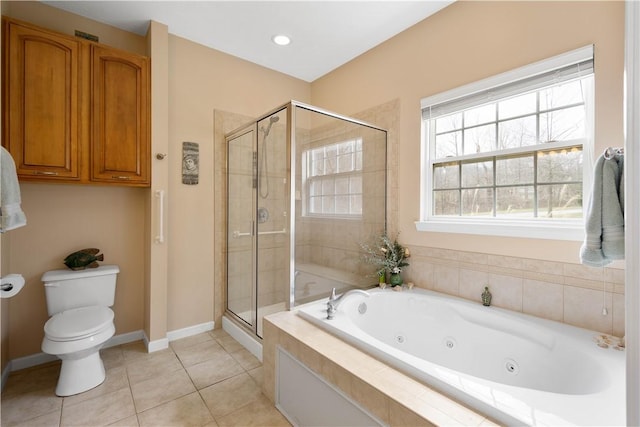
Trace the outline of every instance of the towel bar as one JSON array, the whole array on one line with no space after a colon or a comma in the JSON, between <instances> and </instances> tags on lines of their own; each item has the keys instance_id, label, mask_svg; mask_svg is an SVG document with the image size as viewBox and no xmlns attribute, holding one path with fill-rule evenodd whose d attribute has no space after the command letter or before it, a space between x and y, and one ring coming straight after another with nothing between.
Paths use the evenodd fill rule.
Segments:
<instances>
[{"instance_id":1,"label":"towel bar","mask_svg":"<svg viewBox=\"0 0 640 427\"><path fill-rule=\"evenodd\" d=\"M608 147L604 152L603 154L605 159L609 160L613 158L616 155L624 155L624 148L618 148Z\"/></svg>"}]
</instances>

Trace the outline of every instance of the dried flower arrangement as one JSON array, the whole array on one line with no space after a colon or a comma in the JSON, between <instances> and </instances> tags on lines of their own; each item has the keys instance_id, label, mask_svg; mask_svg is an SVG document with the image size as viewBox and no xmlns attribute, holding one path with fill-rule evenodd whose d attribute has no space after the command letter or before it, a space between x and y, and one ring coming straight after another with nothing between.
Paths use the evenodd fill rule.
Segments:
<instances>
[{"instance_id":1,"label":"dried flower arrangement","mask_svg":"<svg viewBox=\"0 0 640 427\"><path fill-rule=\"evenodd\" d=\"M409 265L406 259L410 257L409 249L398 243L397 238L392 240L385 232L375 238L373 244L362 243L360 246L364 253L362 258L365 263L373 265L377 267L376 274L382 279L388 272L391 276L390 281L391 286L402 285L402 278L399 276L403 268Z\"/></svg>"}]
</instances>

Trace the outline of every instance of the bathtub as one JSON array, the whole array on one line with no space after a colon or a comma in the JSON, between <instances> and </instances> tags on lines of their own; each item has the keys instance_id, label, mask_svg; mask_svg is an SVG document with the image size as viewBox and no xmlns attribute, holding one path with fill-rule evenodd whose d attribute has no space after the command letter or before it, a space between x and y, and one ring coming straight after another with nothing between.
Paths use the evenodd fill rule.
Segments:
<instances>
[{"instance_id":1,"label":"bathtub","mask_svg":"<svg viewBox=\"0 0 640 427\"><path fill-rule=\"evenodd\" d=\"M356 287L360 287L359 282L362 282L361 277L352 273L320 265L308 263L296 263L295 268L295 280L294 284L295 300L298 304L316 300L320 298L326 298L330 295L332 288L336 288L337 293Z\"/></svg>"},{"instance_id":2,"label":"bathtub","mask_svg":"<svg viewBox=\"0 0 640 427\"><path fill-rule=\"evenodd\" d=\"M617 347L602 348L602 334L560 323L546 320L420 289L397 291L376 289L369 292L370 296L355 294L345 297L333 320L326 320L326 299L300 307L297 312L300 316L377 358L501 423L512 425L558 426L563 425L625 425L625 353Z\"/></svg>"}]
</instances>

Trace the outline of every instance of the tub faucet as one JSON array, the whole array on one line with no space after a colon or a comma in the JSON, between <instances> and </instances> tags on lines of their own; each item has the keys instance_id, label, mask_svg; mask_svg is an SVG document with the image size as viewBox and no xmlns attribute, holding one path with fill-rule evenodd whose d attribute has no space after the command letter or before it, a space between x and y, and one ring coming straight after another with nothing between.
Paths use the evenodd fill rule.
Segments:
<instances>
[{"instance_id":1,"label":"tub faucet","mask_svg":"<svg viewBox=\"0 0 640 427\"><path fill-rule=\"evenodd\" d=\"M356 293L364 295L368 297L371 295L369 293L363 290L358 289L350 290L344 293L338 297L336 297L336 288L332 288L331 294L327 303L327 320L332 320L339 305L345 296Z\"/></svg>"}]
</instances>

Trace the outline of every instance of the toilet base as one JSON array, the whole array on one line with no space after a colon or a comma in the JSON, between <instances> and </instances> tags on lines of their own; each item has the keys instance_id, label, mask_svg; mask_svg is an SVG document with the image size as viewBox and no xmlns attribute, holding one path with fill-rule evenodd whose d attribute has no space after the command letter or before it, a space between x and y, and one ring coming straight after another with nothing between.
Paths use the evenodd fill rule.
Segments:
<instances>
[{"instance_id":1,"label":"toilet base","mask_svg":"<svg viewBox=\"0 0 640 427\"><path fill-rule=\"evenodd\" d=\"M69 396L87 391L101 384L105 379L105 372L104 365L100 357L100 353L96 350L85 357L77 359L70 359L62 358L62 362L60 374L55 392L57 396Z\"/></svg>"}]
</instances>

